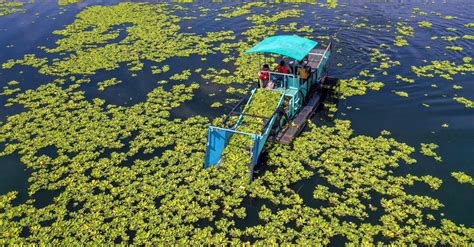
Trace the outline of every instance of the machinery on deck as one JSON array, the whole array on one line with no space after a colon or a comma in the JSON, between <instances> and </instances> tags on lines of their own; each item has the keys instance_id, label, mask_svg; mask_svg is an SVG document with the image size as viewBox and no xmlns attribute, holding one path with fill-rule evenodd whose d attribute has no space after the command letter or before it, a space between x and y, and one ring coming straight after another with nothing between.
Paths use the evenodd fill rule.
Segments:
<instances>
[{"instance_id":1,"label":"machinery on deck","mask_svg":"<svg viewBox=\"0 0 474 247\"><path fill-rule=\"evenodd\" d=\"M244 100L234 107L228 116L225 122L232 116L239 116L237 122L229 128L210 126L208 130L208 137L205 168L218 165L222 162L222 153L233 135L247 135L251 137L253 145L249 146L248 149L252 162L248 165L252 170L256 164L265 144L269 140L288 145L301 131L320 103L321 96L317 93L317 89L322 87L327 79L327 63L331 54L332 43L322 49L318 46L318 42L297 36L284 36L274 36L267 38L245 53L268 53L281 55L293 59L288 64L294 73L286 74L269 71L269 78L278 86L272 90L283 93L279 103L273 114L270 118L254 115L249 115L245 113ZM249 117L262 118L264 122L263 128L260 134L242 132L235 129L242 123L243 116ZM297 72L302 63L309 70L309 79L302 80ZM257 89L254 89L245 106L250 105ZM240 112L235 110L241 108Z\"/></svg>"}]
</instances>

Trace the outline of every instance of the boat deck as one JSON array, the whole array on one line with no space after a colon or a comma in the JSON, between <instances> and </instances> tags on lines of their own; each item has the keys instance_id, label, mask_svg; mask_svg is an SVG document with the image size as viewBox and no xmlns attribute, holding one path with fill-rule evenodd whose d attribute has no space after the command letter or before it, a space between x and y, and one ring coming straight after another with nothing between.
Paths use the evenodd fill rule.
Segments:
<instances>
[{"instance_id":1,"label":"boat deck","mask_svg":"<svg viewBox=\"0 0 474 247\"><path fill-rule=\"evenodd\" d=\"M314 113L320 103L320 95L314 93L308 103L298 114L287 129L278 134L276 138L277 142L283 144L289 144L296 138L306 125L307 121Z\"/></svg>"}]
</instances>

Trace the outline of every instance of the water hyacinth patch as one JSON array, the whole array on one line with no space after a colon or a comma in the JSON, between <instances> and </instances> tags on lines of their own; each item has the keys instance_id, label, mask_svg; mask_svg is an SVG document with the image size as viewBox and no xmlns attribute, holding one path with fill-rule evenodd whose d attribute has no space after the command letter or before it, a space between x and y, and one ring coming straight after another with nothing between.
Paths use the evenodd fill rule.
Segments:
<instances>
[{"instance_id":1,"label":"water hyacinth patch","mask_svg":"<svg viewBox=\"0 0 474 247\"><path fill-rule=\"evenodd\" d=\"M122 82L123 81L121 81L116 78L114 78L100 82L97 84L99 88L97 89L100 91L104 91L106 88L111 86L116 85Z\"/></svg>"},{"instance_id":2,"label":"water hyacinth patch","mask_svg":"<svg viewBox=\"0 0 474 247\"><path fill-rule=\"evenodd\" d=\"M474 179L470 176L466 174L463 172L452 172L451 174L459 183L463 184L467 183L468 184L474 185Z\"/></svg>"},{"instance_id":3,"label":"water hyacinth patch","mask_svg":"<svg viewBox=\"0 0 474 247\"><path fill-rule=\"evenodd\" d=\"M447 49L455 51L463 51L464 49L463 47L457 46L446 46L446 50Z\"/></svg>"},{"instance_id":4,"label":"water hyacinth patch","mask_svg":"<svg viewBox=\"0 0 474 247\"><path fill-rule=\"evenodd\" d=\"M74 23L62 30L55 31L55 34L65 37L56 42L57 46L53 48L41 48L49 53L60 53L65 52L71 54L65 58L48 63L47 58L37 58L33 55L27 55L24 59L13 61L3 64L3 68L10 68L18 64L25 64L39 68L40 73L49 75L64 76L79 74L93 75L99 70L112 70L118 68L120 63L127 62L135 65L130 70L141 70L135 66L140 65L142 60L147 60L159 63L170 57L177 56L187 57L193 54L205 55L213 52L211 43L234 38L231 31L208 33L208 37L199 37L179 32L180 26L176 24L180 20L177 16L170 14L165 4L127 3L122 3L117 5L105 7L101 6L94 6L80 13ZM116 43L107 44L107 42L118 37L120 32L113 27L129 23L133 25L126 29L127 37ZM107 16L110 18L103 18L99 16ZM161 33L160 30L168 30Z\"/></svg>"},{"instance_id":5,"label":"water hyacinth patch","mask_svg":"<svg viewBox=\"0 0 474 247\"><path fill-rule=\"evenodd\" d=\"M395 91L394 93L402 97L409 97L409 94L407 92L401 91Z\"/></svg>"},{"instance_id":6,"label":"water hyacinth patch","mask_svg":"<svg viewBox=\"0 0 474 247\"><path fill-rule=\"evenodd\" d=\"M421 148L420 153L421 153L426 156L434 157L435 160L441 162L442 160L441 156L438 155L434 150L438 148L439 147L437 144L431 143L427 144L425 143L421 143Z\"/></svg>"},{"instance_id":7,"label":"water hyacinth patch","mask_svg":"<svg viewBox=\"0 0 474 247\"><path fill-rule=\"evenodd\" d=\"M453 99L459 103L463 104L467 108L474 108L474 101L468 99L464 97L454 97Z\"/></svg>"},{"instance_id":8,"label":"water hyacinth patch","mask_svg":"<svg viewBox=\"0 0 474 247\"><path fill-rule=\"evenodd\" d=\"M431 64L424 66L411 66L412 70L417 76L428 77L434 77L435 74L439 74L440 77L449 80L453 80L452 76L459 74L464 74L469 73L474 74L474 67L471 62L473 58L469 57L463 57L463 64L458 65L454 62L451 62L447 60L439 61L431 61Z\"/></svg>"},{"instance_id":9,"label":"water hyacinth patch","mask_svg":"<svg viewBox=\"0 0 474 247\"><path fill-rule=\"evenodd\" d=\"M344 98L356 95L364 95L368 89L377 91L381 89L384 85L382 82L369 82L366 80L361 80L356 77L352 77L354 78L340 80L340 84L339 89L340 97L344 99Z\"/></svg>"},{"instance_id":10,"label":"water hyacinth patch","mask_svg":"<svg viewBox=\"0 0 474 247\"><path fill-rule=\"evenodd\" d=\"M0 17L8 15L14 13L21 12L25 12L25 11L22 7L27 3L23 2L18 2L14 1L0 0Z\"/></svg>"},{"instance_id":11,"label":"water hyacinth patch","mask_svg":"<svg viewBox=\"0 0 474 247\"><path fill-rule=\"evenodd\" d=\"M421 21L423 22L418 22L419 27L430 28L432 27L432 23L431 23L427 21Z\"/></svg>"},{"instance_id":12,"label":"water hyacinth patch","mask_svg":"<svg viewBox=\"0 0 474 247\"><path fill-rule=\"evenodd\" d=\"M411 79L403 77L399 75L396 75L396 79L399 80L410 83L414 83L414 79Z\"/></svg>"},{"instance_id":13,"label":"water hyacinth patch","mask_svg":"<svg viewBox=\"0 0 474 247\"><path fill-rule=\"evenodd\" d=\"M85 0L58 0L58 5L64 6L77 3L84 1Z\"/></svg>"}]
</instances>

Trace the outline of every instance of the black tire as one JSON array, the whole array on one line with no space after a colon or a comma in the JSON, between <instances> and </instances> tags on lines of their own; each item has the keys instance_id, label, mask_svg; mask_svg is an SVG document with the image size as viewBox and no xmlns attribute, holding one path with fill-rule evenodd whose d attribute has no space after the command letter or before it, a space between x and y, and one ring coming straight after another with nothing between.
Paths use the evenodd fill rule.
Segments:
<instances>
[{"instance_id":1,"label":"black tire","mask_svg":"<svg viewBox=\"0 0 474 247\"><path fill-rule=\"evenodd\" d=\"M281 130L285 127L286 123L288 123L289 119L283 108L279 108L277 112L276 111L277 117L273 126L270 132L270 136L272 136L276 137ZM282 123L282 121L284 118L284 123Z\"/></svg>"}]
</instances>

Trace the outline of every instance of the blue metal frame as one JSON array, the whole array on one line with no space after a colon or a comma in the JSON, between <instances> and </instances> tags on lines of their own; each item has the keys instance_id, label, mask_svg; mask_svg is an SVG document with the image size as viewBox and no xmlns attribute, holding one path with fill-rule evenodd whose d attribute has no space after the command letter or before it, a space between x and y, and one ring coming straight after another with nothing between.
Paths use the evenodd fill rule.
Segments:
<instances>
[{"instance_id":1,"label":"blue metal frame","mask_svg":"<svg viewBox=\"0 0 474 247\"><path fill-rule=\"evenodd\" d=\"M236 130L217 127L213 126L209 126L208 131L208 137L206 157L206 162L204 167L207 168L211 166L218 165L220 162L221 156L224 149L227 145L231 137L235 134L249 135L254 141L257 140L257 135L249 133L237 131Z\"/></svg>"},{"instance_id":2,"label":"blue metal frame","mask_svg":"<svg viewBox=\"0 0 474 247\"><path fill-rule=\"evenodd\" d=\"M254 140L254 144L251 151L252 158L252 162L251 167L253 168L257 164L259 155L262 151L267 140L270 134L271 129L276 120L276 115L273 115L270 120L267 124L264 132L260 135L235 130L242 122L243 115L241 115L236 123L232 129L222 128L213 126L209 126L208 131L208 141L206 145L207 148L206 153L206 161L204 167L206 168L212 166L219 165L221 158L222 153L224 149L227 145L231 137L235 134L248 135ZM248 99L247 105L251 103L254 94L256 90L255 88L252 92L252 96ZM283 103L285 95L284 97L283 93L277 106L280 107Z\"/></svg>"}]
</instances>

